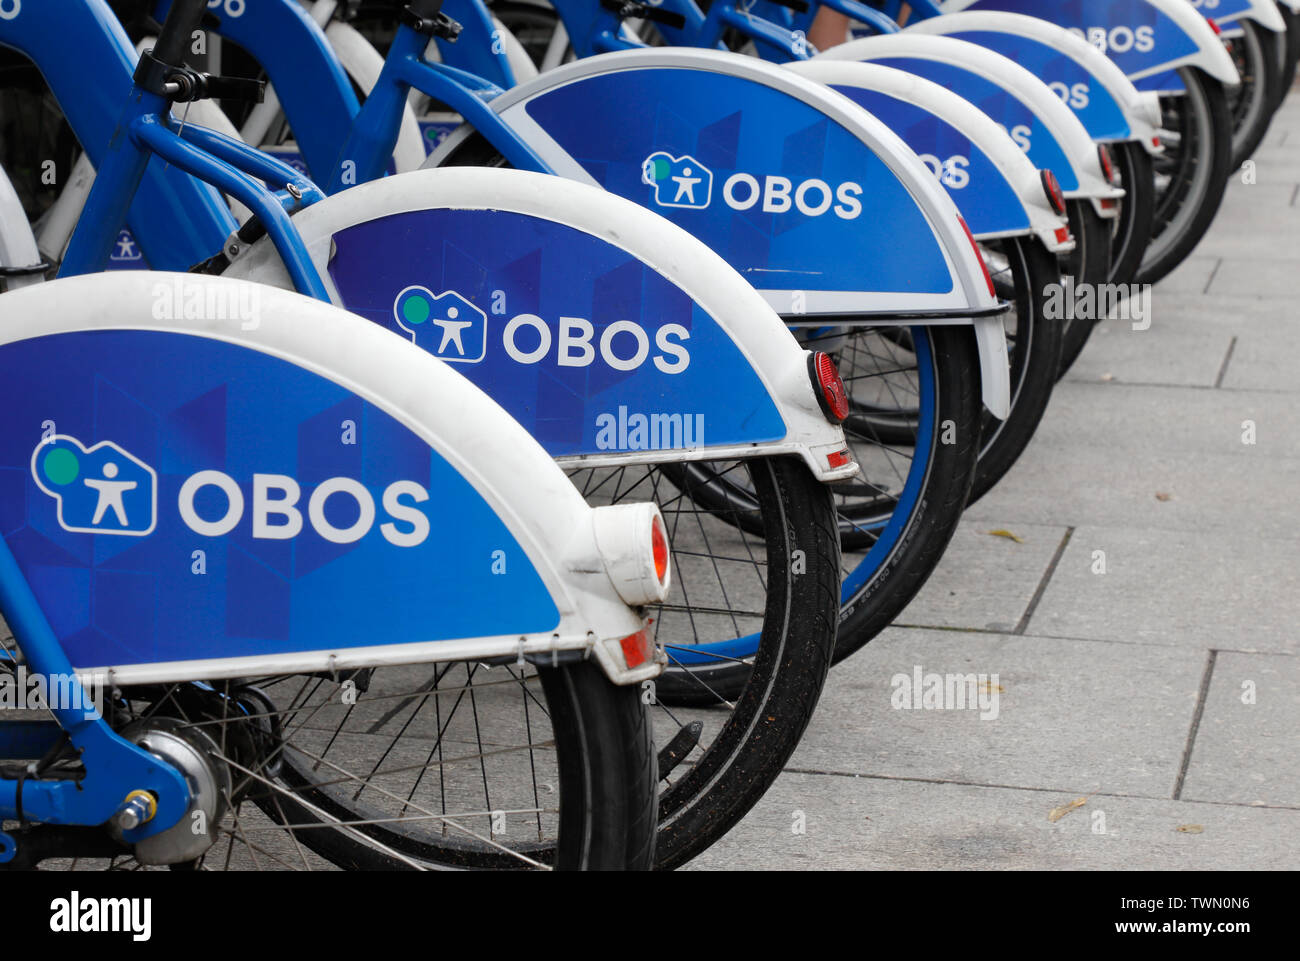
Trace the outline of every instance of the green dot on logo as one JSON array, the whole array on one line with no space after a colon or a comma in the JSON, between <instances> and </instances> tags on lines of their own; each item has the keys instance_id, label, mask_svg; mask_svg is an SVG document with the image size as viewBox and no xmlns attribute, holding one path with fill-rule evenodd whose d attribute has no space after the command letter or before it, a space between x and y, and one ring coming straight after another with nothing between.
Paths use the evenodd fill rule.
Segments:
<instances>
[{"instance_id":1,"label":"green dot on logo","mask_svg":"<svg viewBox=\"0 0 1300 961\"><path fill-rule=\"evenodd\" d=\"M663 181L668 177L671 171L671 165L665 158L656 158L654 165L654 177L655 181Z\"/></svg>"},{"instance_id":2,"label":"green dot on logo","mask_svg":"<svg viewBox=\"0 0 1300 961\"><path fill-rule=\"evenodd\" d=\"M79 474L79 462L77 457L69 450L65 448L56 448L48 453L43 460L42 467L43 474L51 483L62 486L72 482Z\"/></svg>"},{"instance_id":3,"label":"green dot on logo","mask_svg":"<svg viewBox=\"0 0 1300 961\"><path fill-rule=\"evenodd\" d=\"M422 296L413 296L406 299L402 306L403 319L409 324L417 325L426 321L430 315L432 305Z\"/></svg>"}]
</instances>

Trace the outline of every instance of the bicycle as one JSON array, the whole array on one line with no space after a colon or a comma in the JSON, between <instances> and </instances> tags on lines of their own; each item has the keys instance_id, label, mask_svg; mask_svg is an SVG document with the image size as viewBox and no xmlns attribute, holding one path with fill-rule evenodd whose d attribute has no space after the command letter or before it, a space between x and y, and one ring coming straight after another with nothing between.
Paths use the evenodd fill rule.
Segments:
<instances>
[{"instance_id":1,"label":"bicycle","mask_svg":"<svg viewBox=\"0 0 1300 961\"><path fill-rule=\"evenodd\" d=\"M647 636L641 605L662 599L670 584L662 519L652 505L590 509L547 454L502 409L450 369L354 316L298 294L197 275L131 272L58 280L0 294L0 359L10 412L0 436L4 473L26 480L0 502L0 605L17 641L0 643L0 683L20 690L41 679L46 717L0 720L0 868L106 862L110 869L441 867L647 869L653 863L655 758L640 687L663 666ZM509 563L493 572L493 551Z\"/></svg>"}]
</instances>

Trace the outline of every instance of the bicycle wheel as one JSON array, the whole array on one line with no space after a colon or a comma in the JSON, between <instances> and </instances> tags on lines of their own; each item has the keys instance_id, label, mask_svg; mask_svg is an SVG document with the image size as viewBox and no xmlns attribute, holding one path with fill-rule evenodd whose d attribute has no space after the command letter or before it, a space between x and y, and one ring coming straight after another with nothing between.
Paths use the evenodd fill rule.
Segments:
<instances>
[{"instance_id":1,"label":"bicycle wheel","mask_svg":"<svg viewBox=\"0 0 1300 961\"><path fill-rule=\"evenodd\" d=\"M1078 198L1067 201L1067 213L1070 230L1076 245L1074 250L1058 258L1062 278L1071 276L1076 290L1089 286L1095 290L1109 278L1111 261L1111 224L1097 213L1090 200ZM1058 372L1058 378L1063 376L1073 364L1085 346L1095 325L1095 318L1073 317L1065 325L1062 333L1061 356Z\"/></svg>"},{"instance_id":2,"label":"bicycle wheel","mask_svg":"<svg viewBox=\"0 0 1300 961\"><path fill-rule=\"evenodd\" d=\"M567 654L554 667L544 654L537 665L506 659L489 664L460 662L353 670L335 676L304 674L193 684L137 686L123 690L104 713L116 731L168 759L167 743L185 742L188 774L211 821L200 823L212 846L187 860L119 846L104 830L40 825L18 831L20 855L73 869L102 861L110 869L131 870L167 862L175 869L479 868L648 869L654 861L656 764L647 714L637 689L612 686L596 665ZM72 755L55 765L71 776L80 764ZM181 824L182 844L191 840L190 817ZM174 852L172 838L161 849Z\"/></svg>"},{"instance_id":3,"label":"bicycle wheel","mask_svg":"<svg viewBox=\"0 0 1300 961\"><path fill-rule=\"evenodd\" d=\"M908 604L936 566L956 526L970 490L980 446L979 364L973 335L969 327L929 327L814 328L800 332L808 347L832 353L841 371L850 398L850 414L844 425L846 439L862 469L859 478L831 485L843 553L840 622L832 664L864 646ZM694 478L691 499L714 508L752 502L753 492L729 477L709 474L707 465L687 464L680 467ZM740 510L732 516L737 524L759 529L757 514Z\"/></svg>"},{"instance_id":4,"label":"bicycle wheel","mask_svg":"<svg viewBox=\"0 0 1300 961\"><path fill-rule=\"evenodd\" d=\"M1279 3L1278 8L1286 24L1286 30L1274 37L1275 54L1279 69L1279 80L1273 109L1280 107L1295 82L1297 63L1300 59L1300 13L1295 13L1284 3Z\"/></svg>"},{"instance_id":5,"label":"bicycle wheel","mask_svg":"<svg viewBox=\"0 0 1300 961\"><path fill-rule=\"evenodd\" d=\"M1008 343L1011 383L1011 409L1006 420L999 420L986 411L982 411L980 452L973 485L967 501L967 507L988 492L1014 464L1028 444L1050 400L1059 372L1065 321L1061 318L1047 318L1044 306L1061 280L1057 259L1036 240L1019 236L986 244L986 257L999 297L1013 303L1013 311L1003 319Z\"/></svg>"},{"instance_id":6,"label":"bicycle wheel","mask_svg":"<svg viewBox=\"0 0 1300 961\"><path fill-rule=\"evenodd\" d=\"M668 603L647 609L656 640L668 651L669 668L648 692L662 769L657 868L675 868L701 852L739 821L766 791L793 752L811 716L828 672L836 624L839 552L829 492L801 462L786 456L719 463L672 464L586 469L570 475L592 505L652 499L658 503L668 528L674 588ZM753 492L747 504L710 504L696 496L699 477L721 479Z\"/></svg>"},{"instance_id":7,"label":"bicycle wheel","mask_svg":"<svg viewBox=\"0 0 1300 961\"><path fill-rule=\"evenodd\" d=\"M1228 38L1224 42L1241 78L1241 85L1227 92L1228 108L1232 124L1233 168L1238 168L1251 157L1267 132L1278 96L1280 66L1275 55L1273 32L1266 30L1253 21L1244 20L1239 22L1243 32L1240 36Z\"/></svg>"},{"instance_id":8,"label":"bicycle wheel","mask_svg":"<svg viewBox=\"0 0 1300 961\"><path fill-rule=\"evenodd\" d=\"M1168 274L1188 256L1207 231L1221 203L1232 166L1232 134L1224 86L1195 67L1177 70L1186 88L1185 94L1161 96L1163 155L1153 159L1156 193L1153 233L1136 277L1138 283L1153 284Z\"/></svg>"},{"instance_id":9,"label":"bicycle wheel","mask_svg":"<svg viewBox=\"0 0 1300 961\"><path fill-rule=\"evenodd\" d=\"M1120 215L1112 221L1111 242L1111 262L1108 281L1115 284L1127 285L1134 281L1151 234L1155 207L1154 169L1151 156L1141 144L1131 141L1110 144L1125 195L1119 202Z\"/></svg>"}]
</instances>

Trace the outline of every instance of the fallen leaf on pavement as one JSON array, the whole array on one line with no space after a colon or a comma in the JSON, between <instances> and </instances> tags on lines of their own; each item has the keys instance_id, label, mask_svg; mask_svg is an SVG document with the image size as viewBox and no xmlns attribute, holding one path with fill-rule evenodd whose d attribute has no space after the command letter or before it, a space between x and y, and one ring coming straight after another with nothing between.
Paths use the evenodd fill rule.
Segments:
<instances>
[{"instance_id":1,"label":"fallen leaf on pavement","mask_svg":"<svg viewBox=\"0 0 1300 961\"><path fill-rule=\"evenodd\" d=\"M1183 824L1176 827L1177 831L1182 833L1197 834L1203 833L1204 829L1202 825L1196 824Z\"/></svg>"},{"instance_id":2,"label":"fallen leaf on pavement","mask_svg":"<svg viewBox=\"0 0 1300 961\"><path fill-rule=\"evenodd\" d=\"M1001 537L1013 540L1017 543L1024 543L1024 539L1010 531L1003 529L997 529L986 532L988 535Z\"/></svg>"},{"instance_id":3,"label":"fallen leaf on pavement","mask_svg":"<svg viewBox=\"0 0 1300 961\"><path fill-rule=\"evenodd\" d=\"M1048 820L1052 822L1058 821L1073 810L1086 804L1087 797L1081 797L1072 801L1065 805L1054 808L1048 813Z\"/></svg>"}]
</instances>

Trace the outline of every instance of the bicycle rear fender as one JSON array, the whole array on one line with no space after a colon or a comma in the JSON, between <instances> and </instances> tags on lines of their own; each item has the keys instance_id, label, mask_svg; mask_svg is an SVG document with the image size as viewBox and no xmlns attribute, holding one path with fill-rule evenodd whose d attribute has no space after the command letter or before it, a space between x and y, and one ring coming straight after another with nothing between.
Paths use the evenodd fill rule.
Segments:
<instances>
[{"instance_id":1,"label":"bicycle rear fender","mask_svg":"<svg viewBox=\"0 0 1300 961\"><path fill-rule=\"evenodd\" d=\"M1251 20L1256 22L1262 27L1273 32L1285 32L1286 23L1277 7L1277 0L1218 0L1217 5L1212 8L1205 8L1221 31L1221 35L1229 36L1239 31L1241 20Z\"/></svg>"},{"instance_id":2,"label":"bicycle rear fender","mask_svg":"<svg viewBox=\"0 0 1300 961\"><path fill-rule=\"evenodd\" d=\"M472 384L400 339L326 304L254 284L191 275L133 272L71 278L0 296L0 374L13 389L8 415L0 425L3 537L35 599L11 608L22 587L5 583L6 614L23 644L56 644L81 674L112 674L113 683L148 683L580 650L595 655L614 681L626 684L659 671L638 614L618 598L596 542L594 511L528 433Z\"/></svg>"},{"instance_id":3,"label":"bicycle rear fender","mask_svg":"<svg viewBox=\"0 0 1300 961\"><path fill-rule=\"evenodd\" d=\"M1118 212L1101 201L1123 197L1123 191L1110 185L1103 174L1097 151L1085 128L1049 87L1014 61L977 45L947 37L906 32L863 38L831 48L814 59L870 61L915 73L944 86L973 103L1009 132L1037 168L1053 170L1066 197L1090 199L1100 216L1113 217Z\"/></svg>"},{"instance_id":4,"label":"bicycle rear fender","mask_svg":"<svg viewBox=\"0 0 1300 961\"><path fill-rule=\"evenodd\" d=\"M1150 153L1161 153L1158 136L1161 114L1156 94L1139 92L1114 62L1093 45L1064 28L1040 18L1011 13L981 10L933 17L908 26L909 31L950 36L983 46L1019 63L1044 82L1070 107L1095 141L1139 141Z\"/></svg>"},{"instance_id":5,"label":"bicycle rear fender","mask_svg":"<svg viewBox=\"0 0 1300 961\"><path fill-rule=\"evenodd\" d=\"M1054 253L1073 249L1066 219L1053 211L1038 171L1011 138L981 110L951 91L906 71L859 62L820 60L789 63L786 68L835 89L887 124L914 150L946 189L978 240L1032 234Z\"/></svg>"},{"instance_id":6,"label":"bicycle rear fender","mask_svg":"<svg viewBox=\"0 0 1300 961\"><path fill-rule=\"evenodd\" d=\"M38 266L42 261L36 241L29 226L25 212L2 166L0 166L0 272L7 268L12 270ZM8 289L13 290L43 282L43 273L0 275Z\"/></svg>"},{"instance_id":7,"label":"bicycle rear fender","mask_svg":"<svg viewBox=\"0 0 1300 961\"><path fill-rule=\"evenodd\" d=\"M581 465L641 463L787 453L800 456L825 481L855 473L841 430L822 415L812 388L805 354L761 297L701 243L646 210L610 194L545 174L476 168L402 174L350 188L295 215L295 224L334 301L442 358L493 396L554 456ZM234 262L226 275L286 286L289 280L272 245L260 241Z\"/></svg>"},{"instance_id":8,"label":"bicycle rear fender","mask_svg":"<svg viewBox=\"0 0 1300 961\"><path fill-rule=\"evenodd\" d=\"M660 48L605 54L565 65L496 98L492 108L557 174L603 188L645 206L687 230L723 256L781 315L808 314L978 316L998 309L952 203L901 138L845 98L790 71L754 59L716 51ZM447 158L469 132L450 135L429 158L432 166Z\"/></svg>"},{"instance_id":9,"label":"bicycle rear fender","mask_svg":"<svg viewBox=\"0 0 1300 961\"><path fill-rule=\"evenodd\" d=\"M1139 90L1182 94L1186 88L1176 72L1182 66L1196 67L1225 85L1234 86L1241 82L1230 56L1200 10L1187 0L949 0L941 6L942 14L971 10L1001 10L1035 16L1067 28L1099 46L1119 66Z\"/></svg>"}]
</instances>

